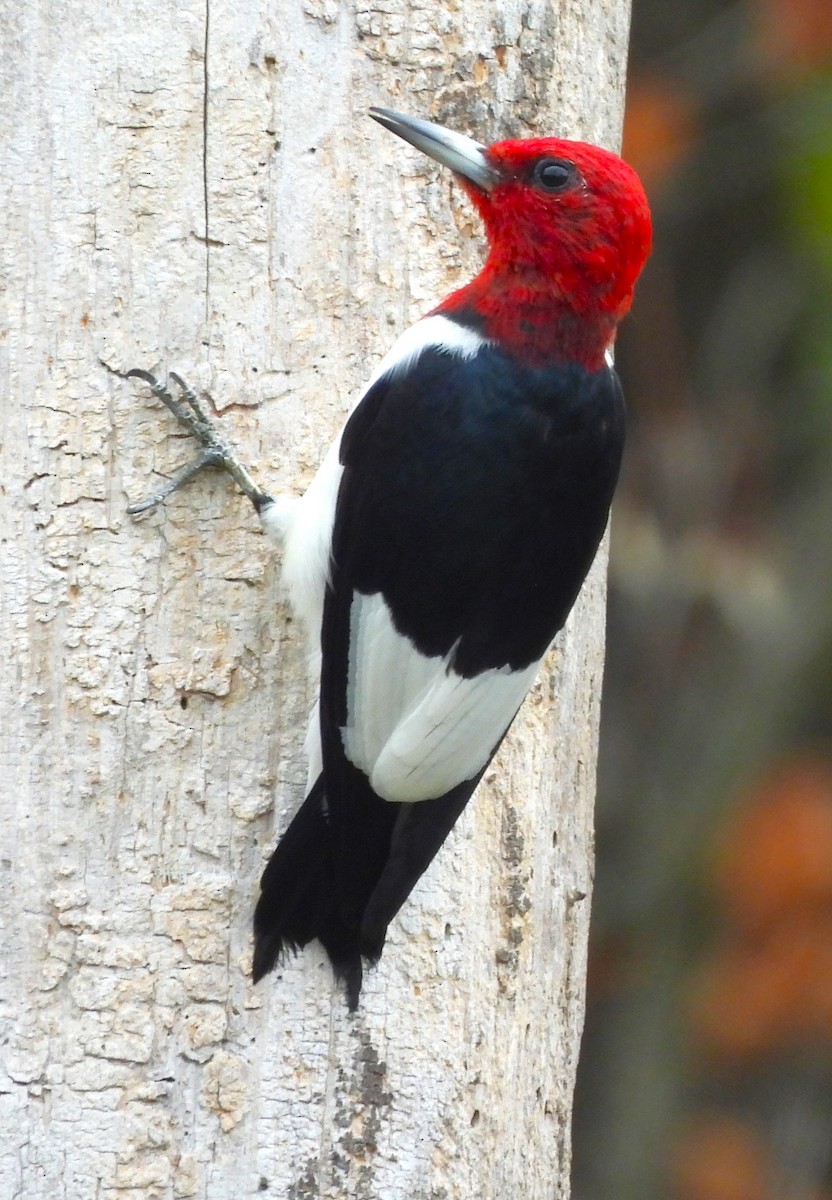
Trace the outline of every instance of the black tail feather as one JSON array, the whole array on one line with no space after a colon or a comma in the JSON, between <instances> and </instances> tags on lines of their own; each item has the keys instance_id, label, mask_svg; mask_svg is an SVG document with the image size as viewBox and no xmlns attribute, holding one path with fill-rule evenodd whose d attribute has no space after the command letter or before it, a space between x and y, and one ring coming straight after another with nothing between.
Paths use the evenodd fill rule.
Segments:
<instances>
[{"instance_id":1,"label":"black tail feather","mask_svg":"<svg viewBox=\"0 0 832 1200\"><path fill-rule=\"evenodd\" d=\"M260 896L254 914L255 943L252 972L255 983L273 969L281 955L298 950L317 938L326 950L336 976L344 982L350 1011L357 1007L363 980L363 960L373 965L381 955L389 923L441 845L480 777L461 784L443 797L408 805L381 800L372 790L366 777L350 764L344 763L349 803L343 810L329 803L320 776L276 848L262 876Z\"/></svg>"},{"instance_id":2,"label":"black tail feather","mask_svg":"<svg viewBox=\"0 0 832 1200\"><path fill-rule=\"evenodd\" d=\"M261 877L261 891L254 915L255 943L252 972L255 983L271 970L283 952L298 950L316 937L331 886L332 867L329 834L323 803L322 779L318 779L273 853Z\"/></svg>"},{"instance_id":3,"label":"black tail feather","mask_svg":"<svg viewBox=\"0 0 832 1200\"><path fill-rule=\"evenodd\" d=\"M374 963L381 954L385 931L371 940L361 936L360 925L361 912L381 869L389 840L394 805L382 809L383 820L377 823L376 838L351 855L345 855L343 846L337 852L321 775L277 846L261 877L261 893L254 912L254 948L252 975L255 983L274 968L282 954L299 950L317 937L326 950L336 976L345 983L350 1011L356 1009L363 979L362 957ZM384 850L379 857L379 836Z\"/></svg>"}]
</instances>

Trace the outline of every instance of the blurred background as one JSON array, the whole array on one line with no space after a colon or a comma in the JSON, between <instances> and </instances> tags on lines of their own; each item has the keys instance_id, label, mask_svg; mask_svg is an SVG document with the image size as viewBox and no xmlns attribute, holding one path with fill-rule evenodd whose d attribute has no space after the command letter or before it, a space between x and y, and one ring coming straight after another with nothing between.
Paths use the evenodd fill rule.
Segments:
<instances>
[{"instance_id":1,"label":"blurred background","mask_svg":"<svg viewBox=\"0 0 832 1200\"><path fill-rule=\"evenodd\" d=\"M625 154L641 172L654 208L657 245L616 352L632 415L626 472L614 511L607 668L602 731L589 1004L574 1126L574 1200L832 1200L832 0L634 0Z\"/></svg>"}]
</instances>

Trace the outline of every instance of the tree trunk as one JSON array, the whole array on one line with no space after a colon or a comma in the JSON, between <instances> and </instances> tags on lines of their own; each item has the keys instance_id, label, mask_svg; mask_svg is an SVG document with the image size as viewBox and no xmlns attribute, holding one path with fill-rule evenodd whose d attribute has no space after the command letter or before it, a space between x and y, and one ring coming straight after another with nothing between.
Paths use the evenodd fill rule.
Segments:
<instances>
[{"instance_id":1,"label":"tree trunk","mask_svg":"<svg viewBox=\"0 0 832 1200\"><path fill-rule=\"evenodd\" d=\"M9 293L2 329L2 643L9 674L0 698L4 829L0 1195L35 1200L280 1197L481 1198L568 1196L570 1106L583 1005L596 737L602 658L604 563L597 563L565 633L479 793L392 927L386 951L351 1017L319 948L311 947L255 989L250 983L250 922L262 864L303 794L302 739L312 692L303 645L285 612L276 563L247 504L222 477L203 477L150 518L132 522L124 512L192 451L149 394L112 370L173 367L212 395L226 431L267 488L299 491L307 483L362 380L398 331L474 271L483 243L469 206L447 174L369 121L371 102L439 120L482 140L547 131L617 143L629 4L522 0L341 6L334 0L151 3L147 0L23 5L2 0L0 250Z\"/></svg>"}]
</instances>

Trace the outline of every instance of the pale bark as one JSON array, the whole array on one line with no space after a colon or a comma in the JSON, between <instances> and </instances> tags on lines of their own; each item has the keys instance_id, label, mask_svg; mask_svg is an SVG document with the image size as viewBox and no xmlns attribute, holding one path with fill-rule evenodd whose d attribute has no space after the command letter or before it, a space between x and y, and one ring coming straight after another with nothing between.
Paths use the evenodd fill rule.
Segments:
<instances>
[{"instance_id":1,"label":"pale bark","mask_svg":"<svg viewBox=\"0 0 832 1200\"><path fill-rule=\"evenodd\" d=\"M0 1196L58 1200L205 1197L551 1198L568 1196L569 1115L583 1004L596 736L602 656L604 565L598 562L557 650L482 789L393 926L385 954L351 1017L318 948L311 948L255 989L248 980L251 914L262 864L303 793L302 735L311 694L303 649L282 603L278 569L248 504L220 477L203 477L153 517L133 523L124 512L191 451L149 395L107 369L174 367L212 394L229 435L268 488L299 491L310 477L362 379L399 330L474 269L482 243L469 207L445 174L364 116L372 102L435 118L484 140L545 130L617 144L628 19L627 0L508 0L502 5L394 1L352 9L330 0L164 4L136 1L24 4L0 1L0 255L8 292L0 330L2 463L2 649L7 681L1 695L3 853L0 1120Z\"/></svg>"}]
</instances>

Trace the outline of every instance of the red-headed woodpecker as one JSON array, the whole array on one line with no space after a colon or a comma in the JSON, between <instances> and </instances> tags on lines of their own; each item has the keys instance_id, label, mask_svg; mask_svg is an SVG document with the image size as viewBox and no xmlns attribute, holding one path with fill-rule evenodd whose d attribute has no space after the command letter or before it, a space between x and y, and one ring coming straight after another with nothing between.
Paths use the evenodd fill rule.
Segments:
<instances>
[{"instance_id":1,"label":"red-headed woodpecker","mask_svg":"<svg viewBox=\"0 0 832 1200\"><path fill-rule=\"evenodd\" d=\"M265 868L255 915L254 979L261 978L285 951L319 939L346 988L350 1009L358 1004L363 963L379 960L389 924L449 833L505 735L583 584L605 529L622 453L626 410L610 359L611 344L651 245L648 203L636 174L618 156L592 145L553 138L505 141L486 147L432 123L374 108L373 118L455 172L484 221L490 249L482 272L402 335L378 367L304 497L299 502L262 493L213 428L198 398L177 377L179 399L145 372L138 372L203 444L203 453L162 492L131 510L144 512L205 465L224 465L252 500L268 533L284 544L284 571L295 606L320 642L320 692L307 739L309 778L306 798Z\"/></svg>"}]
</instances>

